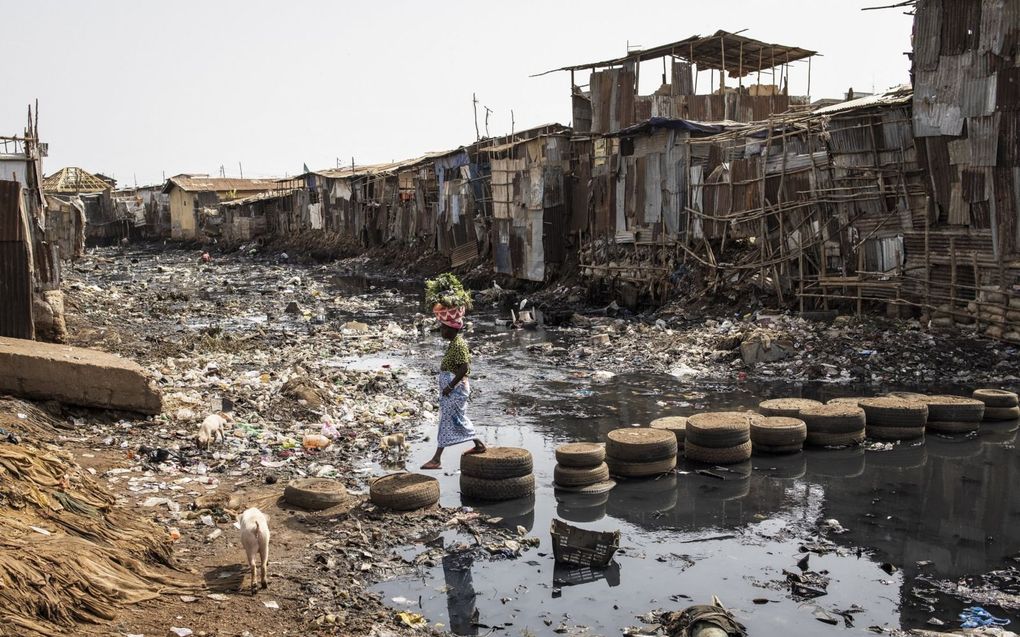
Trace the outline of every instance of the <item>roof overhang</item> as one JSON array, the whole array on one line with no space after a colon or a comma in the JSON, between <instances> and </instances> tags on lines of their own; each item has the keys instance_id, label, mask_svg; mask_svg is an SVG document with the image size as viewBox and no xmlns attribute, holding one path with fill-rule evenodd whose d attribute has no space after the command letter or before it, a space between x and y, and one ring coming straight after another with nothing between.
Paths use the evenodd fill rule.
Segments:
<instances>
[{"instance_id":1,"label":"roof overhang","mask_svg":"<svg viewBox=\"0 0 1020 637\"><path fill-rule=\"evenodd\" d=\"M742 77L752 73L818 55L816 51L785 45L769 43L741 35L720 30L710 36L695 35L683 40L643 50L632 51L623 57L562 67L531 76L535 77L559 71L594 70L613 67L671 56L696 64L701 69L724 69L732 77Z\"/></svg>"}]
</instances>

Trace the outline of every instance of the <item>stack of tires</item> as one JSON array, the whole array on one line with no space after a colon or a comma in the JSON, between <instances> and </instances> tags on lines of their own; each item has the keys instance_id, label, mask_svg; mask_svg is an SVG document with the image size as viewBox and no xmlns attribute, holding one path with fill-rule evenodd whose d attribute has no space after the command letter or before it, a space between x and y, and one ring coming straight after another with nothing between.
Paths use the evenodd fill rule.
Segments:
<instances>
[{"instance_id":1,"label":"stack of tires","mask_svg":"<svg viewBox=\"0 0 1020 637\"><path fill-rule=\"evenodd\" d=\"M800 398L781 398L779 399L772 399L764 401L759 404L759 411L762 415L770 417L787 417L798 418L801 409L821 405L820 401Z\"/></svg>"},{"instance_id":2,"label":"stack of tires","mask_svg":"<svg viewBox=\"0 0 1020 637\"><path fill-rule=\"evenodd\" d=\"M607 436L606 453L606 461L611 475L623 478L643 478L654 477L672 471L676 465L678 449L677 438L673 432L665 429L639 428L624 428L611 431Z\"/></svg>"},{"instance_id":3,"label":"stack of tires","mask_svg":"<svg viewBox=\"0 0 1020 637\"><path fill-rule=\"evenodd\" d=\"M826 404L831 405L844 405L859 406L860 401L865 399L863 397L837 397L827 401Z\"/></svg>"},{"instance_id":4,"label":"stack of tires","mask_svg":"<svg viewBox=\"0 0 1020 637\"><path fill-rule=\"evenodd\" d=\"M800 410L800 419L806 423L807 431L805 443L810 446L837 447L860 444L865 440L866 420L864 409L856 406L844 404L825 405L819 404L814 406L807 406Z\"/></svg>"},{"instance_id":5,"label":"stack of tires","mask_svg":"<svg viewBox=\"0 0 1020 637\"><path fill-rule=\"evenodd\" d=\"M511 500L532 495L535 489L535 479L533 473L533 461L531 453L525 449L509 447L490 447L483 453L463 455L461 461L460 487L462 496L479 500L496 501Z\"/></svg>"},{"instance_id":6,"label":"stack of tires","mask_svg":"<svg viewBox=\"0 0 1020 637\"><path fill-rule=\"evenodd\" d=\"M860 400L858 404L865 412L867 437L880 440L915 440L923 437L928 417L928 408L925 402L903 398L891 397L875 397Z\"/></svg>"},{"instance_id":7,"label":"stack of tires","mask_svg":"<svg viewBox=\"0 0 1020 637\"><path fill-rule=\"evenodd\" d=\"M689 460L709 464L736 464L750 459L752 450L750 431L752 422L761 419L759 415L748 412L710 412L691 416L688 420L686 430L685 455Z\"/></svg>"},{"instance_id":8,"label":"stack of tires","mask_svg":"<svg viewBox=\"0 0 1020 637\"><path fill-rule=\"evenodd\" d=\"M671 416L669 417L663 417L652 421L649 426L654 429L661 429L671 431L675 434L678 446L678 451L682 451L684 447L685 443L687 417L679 416Z\"/></svg>"},{"instance_id":9,"label":"stack of tires","mask_svg":"<svg viewBox=\"0 0 1020 637\"><path fill-rule=\"evenodd\" d=\"M440 496L440 489L438 481L434 478L420 474L410 473L393 473L380 478L370 484L370 501L379 507L398 511L409 511L423 508L436 504Z\"/></svg>"},{"instance_id":10,"label":"stack of tires","mask_svg":"<svg viewBox=\"0 0 1020 637\"><path fill-rule=\"evenodd\" d=\"M750 422L750 438L754 452L768 454L782 454L801 452L807 433L806 425L802 419L787 417L759 417Z\"/></svg>"},{"instance_id":11,"label":"stack of tires","mask_svg":"<svg viewBox=\"0 0 1020 637\"><path fill-rule=\"evenodd\" d=\"M995 389L978 389L973 392L972 397L982 402L985 406L983 420L989 422L1010 421L1020 419L1020 404L1017 393Z\"/></svg>"},{"instance_id":12,"label":"stack of tires","mask_svg":"<svg viewBox=\"0 0 1020 637\"><path fill-rule=\"evenodd\" d=\"M966 433L977 431L984 417L985 405L982 401L975 399L949 395L929 396L924 398L928 410L927 429L943 433Z\"/></svg>"},{"instance_id":13,"label":"stack of tires","mask_svg":"<svg viewBox=\"0 0 1020 637\"><path fill-rule=\"evenodd\" d=\"M554 483L558 490L569 492L591 494L606 493L616 485L610 478L610 470L606 462L606 449L601 443L582 443L563 444L555 450L557 464L554 469Z\"/></svg>"}]
</instances>

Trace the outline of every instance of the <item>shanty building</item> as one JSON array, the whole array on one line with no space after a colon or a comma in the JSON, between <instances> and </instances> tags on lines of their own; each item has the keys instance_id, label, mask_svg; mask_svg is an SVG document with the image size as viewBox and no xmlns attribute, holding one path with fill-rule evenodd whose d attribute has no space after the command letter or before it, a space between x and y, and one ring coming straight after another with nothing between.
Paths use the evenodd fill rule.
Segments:
<instances>
[{"instance_id":1,"label":"shanty building","mask_svg":"<svg viewBox=\"0 0 1020 637\"><path fill-rule=\"evenodd\" d=\"M703 166L688 141L693 136L706 136L723 131L723 126L702 124L678 119L651 118L645 122L622 130L614 134L578 143L589 149L591 159L578 165L578 181L590 184L586 196L578 202L587 206L575 206L573 217L579 220L580 248L578 259L582 274L593 280L611 283L626 303L633 305L640 296L661 302L670 292L669 277L677 266L679 254L677 243L688 230L690 219L687 210L692 187L696 189L703 177Z\"/></svg>"},{"instance_id":2,"label":"shanty building","mask_svg":"<svg viewBox=\"0 0 1020 637\"><path fill-rule=\"evenodd\" d=\"M926 213L924 228L906 239L911 284L943 322L976 323L979 332L1020 342L1020 126L1020 0L952 2L948 0L917 0L915 8L913 69L913 123L920 157L930 180L932 205Z\"/></svg>"},{"instance_id":3,"label":"shanty building","mask_svg":"<svg viewBox=\"0 0 1020 637\"><path fill-rule=\"evenodd\" d=\"M252 179L212 177L206 175L182 174L168 179L162 189L162 193L168 195L171 226L171 237L175 239L195 239L208 230L219 231L218 203L240 198L260 192L271 191L280 187L277 179Z\"/></svg>"},{"instance_id":4,"label":"shanty building","mask_svg":"<svg viewBox=\"0 0 1020 637\"><path fill-rule=\"evenodd\" d=\"M542 282L565 258L569 221L569 196L566 178L570 165L570 135L564 132L487 147L482 150L489 156L492 200L491 242L494 271L525 280Z\"/></svg>"},{"instance_id":5,"label":"shanty building","mask_svg":"<svg viewBox=\"0 0 1020 637\"><path fill-rule=\"evenodd\" d=\"M42 160L47 154L47 145L39 142L38 123L29 108L28 124L22 136L0 136L0 289L5 290L4 301L0 306L0 336L61 341L66 337L62 293L60 289L60 246L47 235L47 207L42 185Z\"/></svg>"},{"instance_id":6,"label":"shanty building","mask_svg":"<svg viewBox=\"0 0 1020 637\"><path fill-rule=\"evenodd\" d=\"M626 56L554 69L570 73L574 136L572 189L577 191L571 215L573 230L579 234L578 261L583 274L623 295L629 304L641 298L660 302L672 292L680 267L684 236L701 230L702 219L689 216L689 206L703 196L702 183L723 177L706 170L706 147L688 144L691 139L719 133L727 126L767 119L773 114L809 109L810 60L817 52L797 47L763 42L737 33L719 31L709 37L695 36L665 45L627 52ZM799 65L804 71L803 95L790 94L791 69ZM640 87L659 84L649 95L640 95ZM579 86L578 73L587 73L588 84ZM581 183L591 183L586 192Z\"/></svg>"},{"instance_id":7,"label":"shanty building","mask_svg":"<svg viewBox=\"0 0 1020 637\"><path fill-rule=\"evenodd\" d=\"M222 238L229 242L246 242L259 239L270 233L270 224L278 224L281 219L289 219L295 207L296 194L299 189L293 188L268 191L220 203L220 211L222 218Z\"/></svg>"},{"instance_id":8,"label":"shanty building","mask_svg":"<svg viewBox=\"0 0 1020 637\"><path fill-rule=\"evenodd\" d=\"M506 222L495 224L490 149L543 136L569 133L571 128L556 124L546 124L496 138L484 138L472 144L434 158L438 192L436 220L436 249L449 258L451 267L457 267L482 259L494 257L495 246L499 242L509 245L510 235L494 236L498 231L507 229ZM516 271L524 272L523 266L525 255L520 253ZM538 276L538 271L532 268L531 276ZM535 185L542 191L541 183L536 180ZM504 258L502 267L509 267Z\"/></svg>"},{"instance_id":9,"label":"shanty building","mask_svg":"<svg viewBox=\"0 0 1020 637\"><path fill-rule=\"evenodd\" d=\"M547 72L568 71L570 75L574 130L578 133L614 133L654 117L709 122L731 121L746 122L764 120L770 115L808 104L810 89L810 60L817 52L797 47L768 43L736 33L718 31L709 37L693 36L679 41L642 50L631 51L622 57L567 66ZM806 85L802 96L791 95L789 84L791 65L806 61ZM658 88L649 95L639 95L642 71L660 80ZM589 72L587 85L578 85L577 74ZM736 86L727 86L726 77L736 80Z\"/></svg>"},{"instance_id":10,"label":"shanty building","mask_svg":"<svg viewBox=\"0 0 1020 637\"><path fill-rule=\"evenodd\" d=\"M48 231L59 239L64 259L80 255L84 247L77 245L79 235L83 243L90 239L101 242L105 239L125 236L123 225L132 222L117 218L112 199L112 183L78 167L65 167L43 179L43 189L48 201L53 228Z\"/></svg>"}]
</instances>

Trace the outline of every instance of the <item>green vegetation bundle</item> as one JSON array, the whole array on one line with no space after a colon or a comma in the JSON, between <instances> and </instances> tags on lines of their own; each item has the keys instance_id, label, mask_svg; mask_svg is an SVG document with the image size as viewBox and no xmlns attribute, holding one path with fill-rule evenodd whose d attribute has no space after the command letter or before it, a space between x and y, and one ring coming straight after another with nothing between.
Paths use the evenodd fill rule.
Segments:
<instances>
[{"instance_id":1,"label":"green vegetation bundle","mask_svg":"<svg viewBox=\"0 0 1020 637\"><path fill-rule=\"evenodd\" d=\"M472 306L471 295L463 286L459 279L453 273L445 273L426 281L426 303L430 306L440 305L446 307L462 307L470 310Z\"/></svg>"}]
</instances>

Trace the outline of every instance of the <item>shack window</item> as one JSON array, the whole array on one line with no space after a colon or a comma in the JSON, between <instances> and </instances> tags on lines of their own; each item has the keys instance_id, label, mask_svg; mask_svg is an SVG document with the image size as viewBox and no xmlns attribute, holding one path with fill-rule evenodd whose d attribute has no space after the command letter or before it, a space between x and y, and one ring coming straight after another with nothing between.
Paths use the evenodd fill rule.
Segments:
<instances>
[{"instance_id":1,"label":"shack window","mask_svg":"<svg viewBox=\"0 0 1020 637\"><path fill-rule=\"evenodd\" d=\"M316 204L320 202L320 194L318 190L313 189L309 191L309 204Z\"/></svg>"}]
</instances>

